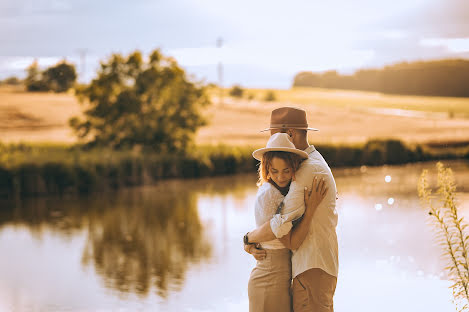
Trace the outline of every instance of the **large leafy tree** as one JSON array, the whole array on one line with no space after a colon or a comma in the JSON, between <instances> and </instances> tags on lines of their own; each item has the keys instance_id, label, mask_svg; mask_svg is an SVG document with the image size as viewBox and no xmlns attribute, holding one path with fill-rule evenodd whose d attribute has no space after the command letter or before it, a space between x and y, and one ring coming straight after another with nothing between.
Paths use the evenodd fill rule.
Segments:
<instances>
[{"instance_id":1,"label":"large leafy tree","mask_svg":"<svg viewBox=\"0 0 469 312\"><path fill-rule=\"evenodd\" d=\"M163 56L159 50L155 50L150 55L146 61L138 50L125 57L119 54L114 54L107 60L102 62L96 78L87 86L77 90L77 94L81 101L87 102L88 108L84 113L84 120L75 117L70 120L70 124L80 138L85 139L89 145L102 146L107 146L118 149L129 148L136 146L149 147L161 152L184 151L191 142L197 129L206 123L201 113L201 108L209 104L209 99L205 92L204 86L189 81L183 69L179 67L174 59Z\"/></svg>"}]
</instances>

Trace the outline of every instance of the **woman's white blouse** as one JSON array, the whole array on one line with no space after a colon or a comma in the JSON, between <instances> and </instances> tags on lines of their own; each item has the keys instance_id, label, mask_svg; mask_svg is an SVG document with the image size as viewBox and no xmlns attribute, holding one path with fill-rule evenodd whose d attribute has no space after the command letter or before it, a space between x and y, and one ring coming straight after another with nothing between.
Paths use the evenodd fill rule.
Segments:
<instances>
[{"instance_id":1,"label":"woman's white blouse","mask_svg":"<svg viewBox=\"0 0 469 312\"><path fill-rule=\"evenodd\" d=\"M271 220L276 214L277 209L281 202L283 201L284 197L279 190L275 188L271 183L265 182L259 188L256 196L255 207L255 218L257 227L258 227ZM275 240L261 243L261 247L265 249L281 249L286 247L277 239L273 239Z\"/></svg>"}]
</instances>

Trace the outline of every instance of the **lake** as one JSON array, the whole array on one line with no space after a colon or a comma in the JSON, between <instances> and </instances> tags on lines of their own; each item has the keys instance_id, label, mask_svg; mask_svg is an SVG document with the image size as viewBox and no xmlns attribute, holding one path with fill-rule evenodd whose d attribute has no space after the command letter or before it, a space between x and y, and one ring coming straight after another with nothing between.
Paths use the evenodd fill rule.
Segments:
<instances>
[{"instance_id":1,"label":"lake","mask_svg":"<svg viewBox=\"0 0 469 312\"><path fill-rule=\"evenodd\" d=\"M156 185L127 189L112 193L96 194L78 198L74 196L0 201L0 311L248 311L247 282L256 260L242 250L242 236L254 227L254 200L256 192L256 174L203 179L163 181ZM335 299L335 311L453 311L452 294L444 269L446 263L442 258L427 211L420 207L417 191L417 182L422 170L427 167L435 175L435 162L399 166L367 167L333 170L339 194L337 205L339 216L338 228L340 269ZM454 170L458 187L459 208L465 213L469 211L469 162L454 161L444 163Z\"/></svg>"}]
</instances>

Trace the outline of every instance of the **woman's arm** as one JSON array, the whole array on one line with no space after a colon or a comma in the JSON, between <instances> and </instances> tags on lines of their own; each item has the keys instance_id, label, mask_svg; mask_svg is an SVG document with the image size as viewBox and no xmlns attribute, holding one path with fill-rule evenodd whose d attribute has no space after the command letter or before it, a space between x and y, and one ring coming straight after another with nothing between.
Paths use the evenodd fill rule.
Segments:
<instances>
[{"instance_id":1,"label":"woman's arm","mask_svg":"<svg viewBox=\"0 0 469 312\"><path fill-rule=\"evenodd\" d=\"M325 196L328 189L325 185L325 181L323 178L319 180L316 176L313 180L311 189L309 190L305 187L304 197L305 205L306 209L302 219L293 228L288 234L280 238L279 239L286 248L293 250L298 249L303 242L307 235L315 212L317 208Z\"/></svg>"}]
</instances>

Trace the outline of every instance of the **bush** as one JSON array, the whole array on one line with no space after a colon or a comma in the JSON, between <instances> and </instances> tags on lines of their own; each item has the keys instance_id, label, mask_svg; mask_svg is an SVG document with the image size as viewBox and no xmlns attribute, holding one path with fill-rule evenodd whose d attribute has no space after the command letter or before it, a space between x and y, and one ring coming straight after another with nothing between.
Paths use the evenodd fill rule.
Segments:
<instances>
[{"instance_id":1,"label":"bush","mask_svg":"<svg viewBox=\"0 0 469 312\"><path fill-rule=\"evenodd\" d=\"M43 72L43 78L48 88L48 90L53 91L58 93L67 91L74 86L77 76L74 66L63 61L56 65L49 68Z\"/></svg>"},{"instance_id":2,"label":"bush","mask_svg":"<svg viewBox=\"0 0 469 312\"><path fill-rule=\"evenodd\" d=\"M401 164L408 162L412 160L412 152L399 140L390 139L388 140L372 140L366 143L363 149L362 162L366 165Z\"/></svg>"},{"instance_id":3,"label":"bush","mask_svg":"<svg viewBox=\"0 0 469 312\"><path fill-rule=\"evenodd\" d=\"M267 91L264 98L265 101L276 101L277 99L276 95L273 91L269 90L271 91Z\"/></svg>"},{"instance_id":4,"label":"bush","mask_svg":"<svg viewBox=\"0 0 469 312\"><path fill-rule=\"evenodd\" d=\"M156 182L163 179L174 178L193 178L242 173L246 172L253 173L257 171L258 161L251 156L254 147L244 146L199 146L189 149L186 153L168 154L156 153L148 150L137 153L133 150L91 149L86 150L59 145L0 144L0 198L10 198L17 194L22 197L71 193L86 193ZM469 158L469 149L465 146L448 151L446 147L430 149L419 146L409 149L403 144L398 144L393 140L381 141L375 140L363 145L322 145L315 146L331 167L371 165L380 165L390 163L440 159ZM401 160L394 155L402 155ZM396 153L391 157L389 153Z\"/></svg>"},{"instance_id":5,"label":"bush","mask_svg":"<svg viewBox=\"0 0 469 312\"><path fill-rule=\"evenodd\" d=\"M240 86L236 85L234 86L233 86L229 92L229 95L233 97L239 97L239 98L243 96L244 91Z\"/></svg>"},{"instance_id":6,"label":"bush","mask_svg":"<svg viewBox=\"0 0 469 312\"><path fill-rule=\"evenodd\" d=\"M73 87L77 77L74 65L69 64L63 61L54 66L50 67L43 72L40 69L36 60L27 69L27 77L25 80L25 86L28 91L45 91L64 92Z\"/></svg>"},{"instance_id":7,"label":"bush","mask_svg":"<svg viewBox=\"0 0 469 312\"><path fill-rule=\"evenodd\" d=\"M14 76L7 78L3 80L3 83L7 85L19 85L23 82L20 79Z\"/></svg>"}]
</instances>

